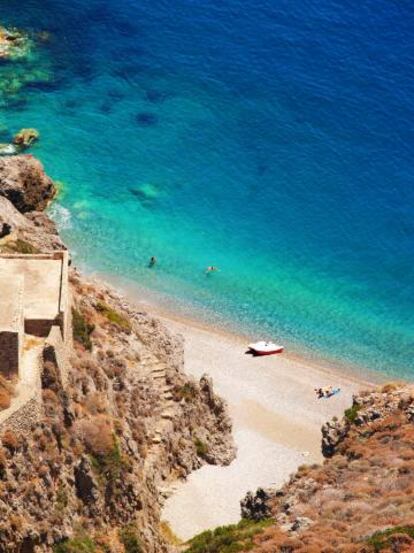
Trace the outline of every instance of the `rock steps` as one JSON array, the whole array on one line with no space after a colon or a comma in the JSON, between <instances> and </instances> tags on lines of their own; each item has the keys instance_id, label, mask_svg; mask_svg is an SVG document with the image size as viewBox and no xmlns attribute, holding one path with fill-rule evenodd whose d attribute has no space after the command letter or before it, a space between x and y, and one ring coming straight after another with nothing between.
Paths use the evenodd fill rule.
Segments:
<instances>
[{"instance_id":1,"label":"rock steps","mask_svg":"<svg viewBox=\"0 0 414 553\"><path fill-rule=\"evenodd\" d=\"M158 416L158 420L151 433L150 439L151 445L148 451L145 462L146 467L149 468L157 464L164 437L172 431L173 427L173 421L176 414L176 403L173 399L172 386L167 383L167 365L151 355L147 354L141 358L140 366L152 380L155 388L159 392L161 401L160 404L161 409Z\"/></svg>"}]
</instances>

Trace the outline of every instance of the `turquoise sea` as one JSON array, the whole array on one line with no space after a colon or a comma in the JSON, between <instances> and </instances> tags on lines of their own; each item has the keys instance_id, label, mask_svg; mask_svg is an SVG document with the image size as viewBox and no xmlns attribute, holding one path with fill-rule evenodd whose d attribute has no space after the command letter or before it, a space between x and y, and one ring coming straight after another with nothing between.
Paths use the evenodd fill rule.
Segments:
<instances>
[{"instance_id":1,"label":"turquoise sea","mask_svg":"<svg viewBox=\"0 0 414 553\"><path fill-rule=\"evenodd\" d=\"M63 183L63 191L51 211L74 254L75 263L85 269L134 282L180 305L182 310L258 337L275 337L294 351L407 377L414 375L414 172L413 140L414 100L413 59L414 4L405 1L267 0L71 0L2 0L0 22L36 32L47 31L30 60L0 64L0 142L22 127L37 127L42 140L30 151L42 160L49 175ZM38 75L18 91L4 83L36 70ZM206 277L204 268L216 264L221 271ZM159 259L155 269L146 268L151 255Z\"/></svg>"}]
</instances>

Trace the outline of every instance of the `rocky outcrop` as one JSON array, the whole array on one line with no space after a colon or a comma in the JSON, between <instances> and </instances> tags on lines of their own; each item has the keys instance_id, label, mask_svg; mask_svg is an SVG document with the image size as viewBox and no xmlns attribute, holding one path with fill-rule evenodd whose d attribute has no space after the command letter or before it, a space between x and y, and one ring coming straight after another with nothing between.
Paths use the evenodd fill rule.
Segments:
<instances>
[{"instance_id":1,"label":"rocky outcrop","mask_svg":"<svg viewBox=\"0 0 414 553\"><path fill-rule=\"evenodd\" d=\"M20 155L11 157L0 157L0 195L8 199L19 212L24 213L31 211L42 211L54 196L56 191L53 182L45 173L42 164L36 159L29 155Z\"/></svg>"},{"instance_id":2,"label":"rocky outcrop","mask_svg":"<svg viewBox=\"0 0 414 553\"><path fill-rule=\"evenodd\" d=\"M31 247L32 253L66 249L66 247L61 240L55 225L44 213L35 211L30 212L23 215L14 207L12 203L0 194L0 251L7 253L19 252L19 247L25 244Z\"/></svg>"},{"instance_id":3,"label":"rocky outcrop","mask_svg":"<svg viewBox=\"0 0 414 553\"><path fill-rule=\"evenodd\" d=\"M285 486L277 490L260 490L255 494L249 493L242 503L242 516L248 519L258 520L269 517L271 522L266 529L256 535L249 550L262 553L329 553L375 553L379 551L389 553L414 552L414 522L412 508L414 493L412 482L414 474L414 386L389 384L378 389L362 392L354 396L352 406L346 410L342 420L336 419L322 426L323 450L327 458L322 465L301 466Z\"/></svg>"},{"instance_id":4,"label":"rocky outcrop","mask_svg":"<svg viewBox=\"0 0 414 553\"><path fill-rule=\"evenodd\" d=\"M0 196L0 238L4 238L13 232L18 230L22 232L29 230L31 226L29 222L6 198Z\"/></svg>"},{"instance_id":5,"label":"rocky outcrop","mask_svg":"<svg viewBox=\"0 0 414 553\"><path fill-rule=\"evenodd\" d=\"M13 140L13 144L18 146L23 149L27 148L33 144L33 143L39 139L39 133L36 129L30 128L24 128L14 135Z\"/></svg>"},{"instance_id":6,"label":"rocky outcrop","mask_svg":"<svg viewBox=\"0 0 414 553\"><path fill-rule=\"evenodd\" d=\"M329 421L324 424L321 429L322 434L322 438L321 447L323 456L328 458L333 456L339 443L343 441L347 434L350 427L350 424L348 420L344 419L345 420L337 420Z\"/></svg>"},{"instance_id":7,"label":"rocky outcrop","mask_svg":"<svg viewBox=\"0 0 414 553\"><path fill-rule=\"evenodd\" d=\"M248 492L245 497L241 502L241 514L243 519L248 519L258 521L268 518L271 514L271 512L269 504L270 496L268 492L262 488L260 488L253 494L252 492Z\"/></svg>"}]
</instances>

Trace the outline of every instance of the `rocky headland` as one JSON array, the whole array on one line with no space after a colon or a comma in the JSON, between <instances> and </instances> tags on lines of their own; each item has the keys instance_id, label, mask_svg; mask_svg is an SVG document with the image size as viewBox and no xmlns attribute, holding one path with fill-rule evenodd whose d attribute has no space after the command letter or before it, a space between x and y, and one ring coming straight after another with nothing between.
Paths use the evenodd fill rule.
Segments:
<instances>
[{"instance_id":1,"label":"rocky headland","mask_svg":"<svg viewBox=\"0 0 414 553\"><path fill-rule=\"evenodd\" d=\"M235 456L230 420L224 402L214 393L211 380L205 375L198 382L184 373L183 338L168 331L161 322L133 306L122 296L102 283L88 281L72 267L69 275L72 300L73 345L69 353L68 382L64 387L54 360L45 358L41 373L43 406L41 417L31 425L30 431L21 433L9 429L6 422L0 430L0 551L33 553L42 551L71 552L167 552L175 550L167 531L160 522L160 509L172 483L205 463L229 464ZM53 223L43 211L57 191L39 162L30 155L0 158L0 251L6 253L42 253L65 248Z\"/></svg>"}]
</instances>

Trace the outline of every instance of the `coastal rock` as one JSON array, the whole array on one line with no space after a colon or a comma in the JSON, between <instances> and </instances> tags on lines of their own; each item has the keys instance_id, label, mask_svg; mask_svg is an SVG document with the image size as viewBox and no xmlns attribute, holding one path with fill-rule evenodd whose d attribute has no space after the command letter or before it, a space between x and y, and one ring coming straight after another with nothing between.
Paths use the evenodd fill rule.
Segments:
<instances>
[{"instance_id":1,"label":"coastal rock","mask_svg":"<svg viewBox=\"0 0 414 553\"><path fill-rule=\"evenodd\" d=\"M18 131L13 138L13 144L21 147L22 148L27 148L33 144L33 143L39 139L39 133L36 129L30 128L25 128Z\"/></svg>"},{"instance_id":2,"label":"coastal rock","mask_svg":"<svg viewBox=\"0 0 414 553\"><path fill-rule=\"evenodd\" d=\"M55 188L53 182L45 173L42 164L36 159L31 156L23 155L0 158L0 195L8 199L19 211L23 213L36 210L41 211L45 209L48 203L55 196Z\"/></svg>"},{"instance_id":3,"label":"coastal rock","mask_svg":"<svg viewBox=\"0 0 414 553\"><path fill-rule=\"evenodd\" d=\"M321 429L322 435L322 440L321 444L322 454L327 458L332 457L333 453L334 454L339 443L341 443L346 436L349 429L349 425L347 421L329 421L323 425Z\"/></svg>"},{"instance_id":4,"label":"coastal rock","mask_svg":"<svg viewBox=\"0 0 414 553\"><path fill-rule=\"evenodd\" d=\"M0 238L7 236L12 232L18 229L22 230L26 230L30 228L30 224L24 216L18 211L14 207L5 197L0 197Z\"/></svg>"},{"instance_id":5,"label":"coastal rock","mask_svg":"<svg viewBox=\"0 0 414 553\"><path fill-rule=\"evenodd\" d=\"M44 213L33 211L24 215L17 210L10 201L0 195L0 240L5 238L8 240L0 242L0 250L10 251L12 245L10 241L20 240L31 245L35 251L49 252L50 251L66 249L60 238L55 225Z\"/></svg>"}]
</instances>

